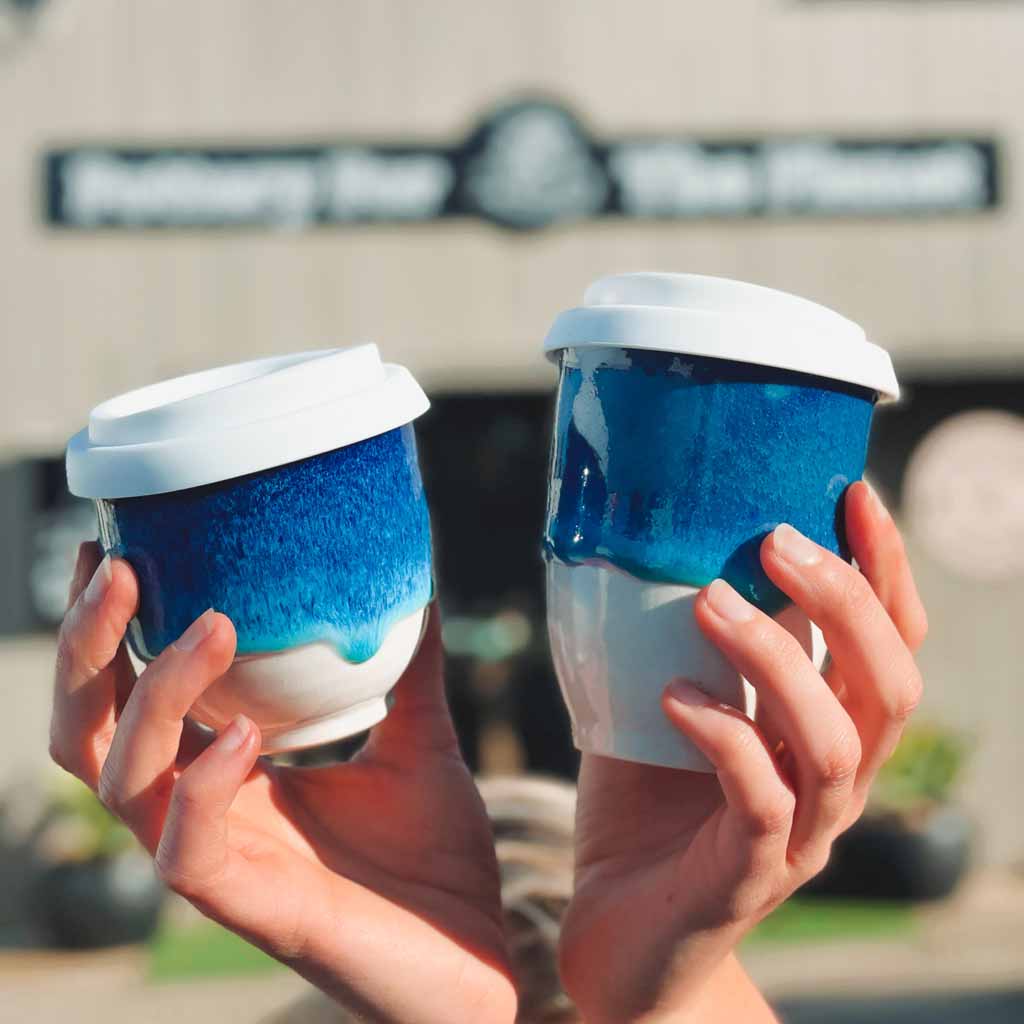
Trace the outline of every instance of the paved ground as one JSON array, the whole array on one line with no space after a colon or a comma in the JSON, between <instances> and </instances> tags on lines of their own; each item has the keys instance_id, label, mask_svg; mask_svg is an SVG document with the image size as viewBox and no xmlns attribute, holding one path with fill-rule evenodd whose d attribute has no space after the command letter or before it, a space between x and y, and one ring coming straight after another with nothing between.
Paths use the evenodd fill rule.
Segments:
<instances>
[{"instance_id":1,"label":"paved ground","mask_svg":"<svg viewBox=\"0 0 1024 1024\"><path fill-rule=\"evenodd\" d=\"M829 942L816 945L778 945L754 947L743 957L746 965L763 989L779 998L826 995L851 998L896 994L910 995L1024 988L1024 878L1008 872L991 872L970 878L954 899L930 909L919 911L920 923L910 937L883 941Z\"/></svg>"},{"instance_id":2,"label":"paved ground","mask_svg":"<svg viewBox=\"0 0 1024 1024\"><path fill-rule=\"evenodd\" d=\"M153 985L144 982L144 955L132 951L116 950L99 954L58 955L46 954L0 955L0 1019L6 1024L151 1024L224 1024L255 1024L265 1016L279 1011L306 993L306 983L288 971L254 978Z\"/></svg>"},{"instance_id":3,"label":"paved ground","mask_svg":"<svg viewBox=\"0 0 1024 1024\"><path fill-rule=\"evenodd\" d=\"M776 1004L784 1024L969 1024L1020 1024L1024 1019L1024 988L1005 992L962 994L952 998L947 995L928 997L894 998L866 1000L807 999Z\"/></svg>"},{"instance_id":4,"label":"paved ground","mask_svg":"<svg viewBox=\"0 0 1024 1024\"><path fill-rule=\"evenodd\" d=\"M1005 874L989 874L972 879L953 901L923 913L920 927L912 938L897 941L824 944L816 947L760 948L744 957L749 970L773 1000L786 1024L1020 1024L1024 1021L1024 879Z\"/></svg>"},{"instance_id":5,"label":"paved ground","mask_svg":"<svg viewBox=\"0 0 1024 1024\"><path fill-rule=\"evenodd\" d=\"M751 973L781 1011L787 1024L1019 1024L1024 1020L1024 880L1007 874L991 874L973 879L955 900L924 914L921 926L910 940L847 943L801 944L754 948L744 958ZM145 983L143 954L135 950L73 955L42 952L0 952L0 1020L38 1024L218 1024L259 1024L271 1017L311 1023L331 1019L315 1012L280 1015L309 992L305 983L287 971L253 978L155 985Z\"/></svg>"}]
</instances>

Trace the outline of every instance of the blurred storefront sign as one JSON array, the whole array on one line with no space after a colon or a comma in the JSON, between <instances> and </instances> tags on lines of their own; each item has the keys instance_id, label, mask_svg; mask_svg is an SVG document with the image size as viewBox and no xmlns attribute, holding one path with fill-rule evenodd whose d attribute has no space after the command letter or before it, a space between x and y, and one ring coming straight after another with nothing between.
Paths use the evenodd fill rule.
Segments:
<instances>
[{"instance_id":1,"label":"blurred storefront sign","mask_svg":"<svg viewBox=\"0 0 1024 1024\"><path fill-rule=\"evenodd\" d=\"M602 217L681 219L816 216L926 216L982 211L998 205L1001 191L996 141L977 137L852 138L828 135L727 140L664 136L605 140L592 138L570 111L557 104L531 100L504 105L482 120L468 138L449 146L349 141L324 144L250 147L79 145L49 150L43 159L45 218L50 225L74 229L132 229L232 227L298 228L324 224L416 222L472 216L511 228L536 229L560 222Z\"/></svg>"}]
</instances>

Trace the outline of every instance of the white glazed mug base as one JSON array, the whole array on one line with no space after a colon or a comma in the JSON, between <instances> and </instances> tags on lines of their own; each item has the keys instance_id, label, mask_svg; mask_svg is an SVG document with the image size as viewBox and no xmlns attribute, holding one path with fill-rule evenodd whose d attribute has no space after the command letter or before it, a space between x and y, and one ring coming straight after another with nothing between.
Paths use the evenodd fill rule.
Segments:
<instances>
[{"instance_id":1,"label":"white glazed mug base","mask_svg":"<svg viewBox=\"0 0 1024 1024\"><path fill-rule=\"evenodd\" d=\"M259 727L262 735L261 754L273 754L313 747L352 736L375 725L387 716L386 696L412 661L421 639L426 619L426 609L421 608L392 625L379 649L370 659L356 664L343 658L334 647L324 642L310 643L281 651L237 656L226 673L204 692L189 711L188 718L203 727L219 733L237 714L244 714ZM137 670L146 667L133 656Z\"/></svg>"},{"instance_id":2,"label":"white glazed mug base","mask_svg":"<svg viewBox=\"0 0 1024 1024\"><path fill-rule=\"evenodd\" d=\"M369 729L384 719L389 711L385 697L377 697L341 711L263 736L261 754L270 755L305 749L344 739Z\"/></svg>"},{"instance_id":3,"label":"white glazed mug base","mask_svg":"<svg viewBox=\"0 0 1024 1024\"><path fill-rule=\"evenodd\" d=\"M643 581L609 565L569 565L549 560L547 569L548 627L555 668L570 716L575 745L582 751L608 757L678 769L705 772L715 771L709 760L666 719L661 704L662 692L673 678L683 677L698 683L707 693L753 717L756 709L756 692L699 630L693 614L699 587ZM817 666L825 654L823 637L798 608L791 606L775 617L799 640Z\"/></svg>"}]
</instances>

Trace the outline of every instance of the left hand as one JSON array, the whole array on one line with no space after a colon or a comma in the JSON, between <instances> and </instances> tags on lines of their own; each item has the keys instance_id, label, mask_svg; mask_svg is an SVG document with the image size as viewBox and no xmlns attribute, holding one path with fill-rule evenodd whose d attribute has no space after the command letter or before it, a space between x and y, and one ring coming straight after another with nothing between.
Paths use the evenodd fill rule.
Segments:
<instances>
[{"instance_id":1,"label":"left hand","mask_svg":"<svg viewBox=\"0 0 1024 1024\"><path fill-rule=\"evenodd\" d=\"M740 937L826 864L834 838L861 815L873 777L896 746L906 720L920 698L922 683L912 654L925 639L926 619L896 526L870 487L858 482L846 496L847 533L859 570L785 526L766 538L760 555L767 574L823 631L833 662L822 676L787 630L745 601L723 581L714 581L698 598L695 613L701 629L758 691L756 723L680 679L671 683L663 696L664 713L715 765L716 775L687 772L584 755L578 785L576 890L564 922L560 952L563 981L589 1022L709 1019L694 1008L706 1004L708 979L736 973L727 963Z\"/></svg>"},{"instance_id":2,"label":"left hand","mask_svg":"<svg viewBox=\"0 0 1024 1024\"><path fill-rule=\"evenodd\" d=\"M123 638L139 601L138 579L124 560L103 560L96 544L84 544L60 638L50 746L54 760L89 785L153 855L162 879L209 916L287 964L365 1019L381 1022L511 1022L516 1000L504 934L498 871L489 818L460 752L444 695L440 617L433 604L420 648L394 689L394 706L352 762L315 768L280 766L258 757L261 742L257 726L241 717L205 746L184 717L198 696L228 669L235 653L235 631L227 618L209 610L135 679Z\"/></svg>"}]
</instances>

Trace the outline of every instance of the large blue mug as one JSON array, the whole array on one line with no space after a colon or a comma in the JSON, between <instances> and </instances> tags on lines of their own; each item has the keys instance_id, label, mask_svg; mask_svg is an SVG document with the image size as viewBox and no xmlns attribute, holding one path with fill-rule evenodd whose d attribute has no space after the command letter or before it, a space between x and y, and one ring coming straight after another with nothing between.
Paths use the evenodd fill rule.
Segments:
<instances>
[{"instance_id":1,"label":"large blue mug","mask_svg":"<svg viewBox=\"0 0 1024 1024\"><path fill-rule=\"evenodd\" d=\"M379 722L387 713L386 695L408 665L419 642L433 588L429 519L418 465L412 421L429 407L425 395L406 368L382 362L374 344L250 361L169 380L111 399L92 410L88 427L72 439L66 455L70 491L96 501L102 548L128 560L140 579L140 606L128 632L132 653L141 664L151 661L208 607L229 615L238 634L237 655L229 671L197 700L189 715L204 726L220 730L240 711L260 725L264 754L299 749L350 736Z\"/></svg>"},{"instance_id":2,"label":"large blue mug","mask_svg":"<svg viewBox=\"0 0 1024 1024\"><path fill-rule=\"evenodd\" d=\"M544 345L560 366L544 546L548 583L548 622L555 664L580 750L679 768L709 770L706 760L660 714L659 692L672 676L687 675L726 702L752 713L755 693L696 628L691 607L700 588L720 576L766 613L779 616L815 658L823 655L821 637L766 577L759 560L760 543L775 526L786 521L832 551L847 556L841 509L845 490L863 474L873 409L880 396L895 397L898 389L889 356L841 315L804 299L751 284L695 275L629 274L601 279L588 289L582 306L559 315Z\"/></svg>"}]
</instances>

